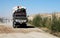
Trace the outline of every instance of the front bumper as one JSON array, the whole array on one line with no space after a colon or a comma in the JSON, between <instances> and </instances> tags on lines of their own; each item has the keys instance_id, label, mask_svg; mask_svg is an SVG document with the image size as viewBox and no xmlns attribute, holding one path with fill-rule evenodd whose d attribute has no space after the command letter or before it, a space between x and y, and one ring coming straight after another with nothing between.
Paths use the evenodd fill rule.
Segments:
<instances>
[{"instance_id":1,"label":"front bumper","mask_svg":"<svg viewBox=\"0 0 60 38\"><path fill-rule=\"evenodd\" d=\"M26 22L26 20L14 20L17 22L21 22L19 23L23 22Z\"/></svg>"},{"instance_id":2,"label":"front bumper","mask_svg":"<svg viewBox=\"0 0 60 38\"><path fill-rule=\"evenodd\" d=\"M18 23L22 24L23 23L27 23L27 20L15 20L15 24Z\"/></svg>"}]
</instances>

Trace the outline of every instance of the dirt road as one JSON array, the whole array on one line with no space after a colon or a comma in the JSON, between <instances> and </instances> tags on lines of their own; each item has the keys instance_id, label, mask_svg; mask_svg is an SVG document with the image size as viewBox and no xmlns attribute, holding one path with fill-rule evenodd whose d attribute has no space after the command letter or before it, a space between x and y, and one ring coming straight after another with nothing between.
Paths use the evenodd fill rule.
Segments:
<instances>
[{"instance_id":1,"label":"dirt road","mask_svg":"<svg viewBox=\"0 0 60 38\"><path fill-rule=\"evenodd\" d=\"M0 25L0 38L59 38L57 37L52 35L41 30L42 29L34 28L15 28L15 29L11 27L9 27L6 25L7 26L3 25Z\"/></svg>"},{"instance_id":2,"label":"dirt road","mask_svg":"<svg viewBox=\"0 0 60 38\"><path fill-rule=\"evenodd\" d=\"M5 34L7 33L3 34L0 34L0 38L58 38L54 36L49 34L43 33L39 32L41 33L35 32L31 32L29 33L9 33Z\"/></svg>"}]
</instances>

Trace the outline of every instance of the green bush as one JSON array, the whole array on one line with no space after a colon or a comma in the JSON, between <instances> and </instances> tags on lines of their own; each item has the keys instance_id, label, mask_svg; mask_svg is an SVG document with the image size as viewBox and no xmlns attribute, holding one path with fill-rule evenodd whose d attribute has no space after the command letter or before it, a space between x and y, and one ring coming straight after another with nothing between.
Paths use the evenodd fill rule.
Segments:
<instances>
[{"instance_id":1,"label":"green bush","mask_svg":"<svg viewBox=\"0 0 60 38\"><path fill-rule=\"evenodd\" d=\"M32 24L37 27L46 27L52 31L53 32L60 32L60 18L57 18L55 14L54 15L53 13L51 18L45 17L44 18L39 15L37 15L34 17L32 21L28 21L31 23L29 24Z\"/></svg>"},{"instance_id":2,"label":"green bush","mask_svg":"<svg viewBox=\"0 0 60 38\"><path fill-rule=\"evenodd\" d=\"M46 28L47 27L49 29L51 29L52 21L52 19L50 17L47 22Z\"/></svg>"},{"instance_id":3,"label":"green bush","mask_svg":"<svg viewBox=\"0 0 60 38\"><path fill-rule=\"evenodd\" d=\"M60 31L60 19L59 19L54 15L56 14L52 15L52 21L51 30L54 32L56 32Z\"/></svg>"},{"instance_id":4,"label":"green bush","mask_svg":"<svg viewBox=\"0 0 60 38\"><path fill-rule=\"evenodd\" d=\"M33 19L32 24L36 26L37 27L41 27L41 23L42 19L40 15L36 15Z\"/></svg>"},{"instance_id":5,"label":"green bush","mask_svg":"<svg viewBox=\"0 0 60 38\"><path fill-rule=\"evenodd\" d=\"M27 21L29 22L27 23L32 24L32 21L30 20Z\"/></svg>"},{"instance_id":6,"label":"green bush","mask_svg":"<svg viewBox=\"0 0 60 38\"><path fill-rule=\"evenodd\" d=\"M59 33L60 31L60 17L58 21L58 26L57 26Z\"/></svg>"},{"instance_id":7,"label":"green bush","mask_svg":"<svg viewBox=\"0 0 60 38\"><path fill-rule=\"evenodd\" d=\"M42 27L46 27L47 25L48 18L46 17L45 16L42 20Z\"/></svg>"}]
</instances>

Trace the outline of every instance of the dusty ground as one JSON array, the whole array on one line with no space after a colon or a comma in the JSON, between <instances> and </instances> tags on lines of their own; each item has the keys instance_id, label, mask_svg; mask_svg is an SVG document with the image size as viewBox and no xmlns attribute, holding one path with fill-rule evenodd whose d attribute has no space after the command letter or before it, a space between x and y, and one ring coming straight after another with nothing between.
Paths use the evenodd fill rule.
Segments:
<instances>
[{"instance_id":1,"label":"dusty ground","mask_svg":"<svg viewBox=\"0 0 60 38\"><path fill-rule=\"evenodd\" d=\"M52 35L41 30L42 29L34 28L17 28L7 27L9 26L2 24L4 25L0 25L0 38L59 38L57 37Z\"/></svg>"},{"instance_id":2,"label":"dusty ground","mask_svg":"<svg viewBox=\"0 0 60 38\"><path fill-rule=\"evenodd\" d=\"M43 31L37 28L14 28L2 25L0 25L0 33L25 33L34 32L38 32Z\"/></svg>"}]
</instances>

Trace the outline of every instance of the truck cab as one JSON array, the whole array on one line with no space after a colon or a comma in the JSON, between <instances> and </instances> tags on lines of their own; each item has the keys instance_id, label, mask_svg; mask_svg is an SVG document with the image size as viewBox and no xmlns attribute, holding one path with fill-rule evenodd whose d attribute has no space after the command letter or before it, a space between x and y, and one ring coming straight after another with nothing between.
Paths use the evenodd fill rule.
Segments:
<instances>
[{"instance_id":1,"label":"truck cab","mask_svg":"<svg viewBox=\"0 0 60 38\"><path fill-rule=\"evenodd\" d=\"M14 8L17 10L14 10L13 15L13 26L14 28L19 27L25 27L28 20L27 18L26 9L24 7L18 6L16 7L18 8Z\"/></svg>"}]
</instances>

